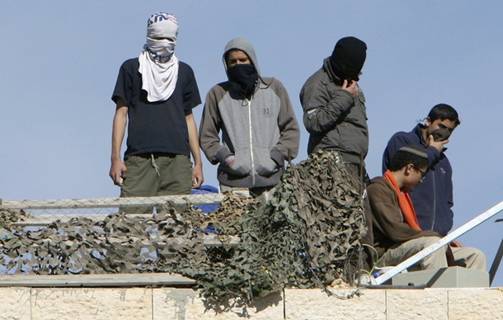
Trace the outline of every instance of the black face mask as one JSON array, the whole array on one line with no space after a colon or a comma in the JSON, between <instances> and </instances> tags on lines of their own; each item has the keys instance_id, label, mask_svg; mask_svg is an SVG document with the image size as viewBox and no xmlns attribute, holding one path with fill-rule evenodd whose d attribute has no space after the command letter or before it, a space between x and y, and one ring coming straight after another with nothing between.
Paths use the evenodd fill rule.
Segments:
<instances>
[{"instance_id":1,"label":"black face mask","mask_svg":"<svg viewBox=\"0 0 503 320\"><path fill-rule=\"evenodd\" d=\"M354 37L345 37L338 41L330 57L330 61L332 69L336 76L343 80L350 80L359 81L359 75L366 59L366 51L367 47L364 42Z\"/></svg>"},{"instance_id":2,"label":"black face mask","mask_svg":"<svg viewBox=\"0 0 503 320\"><path fill-rule=\"evenodd\" d=\"M227 72L229 80L233 86L233 88L241 94L246 97L251 97L254 93L258 78L258 74L255 67L251 64L238 64L228 68Z\"/></svg>"}]
</instances>

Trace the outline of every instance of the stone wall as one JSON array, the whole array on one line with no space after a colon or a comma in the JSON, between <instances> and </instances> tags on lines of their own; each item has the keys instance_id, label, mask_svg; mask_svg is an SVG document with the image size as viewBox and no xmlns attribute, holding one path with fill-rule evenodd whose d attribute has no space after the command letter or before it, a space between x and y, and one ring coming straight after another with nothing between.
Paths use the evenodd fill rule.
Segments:
<instances>
[{"instance_id":1,"label":"stone wall","mask_svg":"<svg viewBox=\"0 0 503 320\"><path fill-rule=\"evenodd\" d=\"M503 319L503 288L472 288L468 289L438 289L406 290L390 289L386 290L370 289L360 290L361 295L346 299L341 299L354 292L350 290L331 290L336 294L329 296L319 290L285 289L285 300L281 294L273 295L257 300L254 307L247 309L251 319L284 319L284 314L289 319L366 319L370 320L419 319L433 319L437 320L456 319ZM47 319L69 320L90 319L105 320L118 319L122 320L135 319L191 320L196 319L244 319L240 315L241 309L216 315L213 311L205 311L202 301L197 297L197 293L190 289L157 288L0 288L0 319L42 320Z\"/></svg>"}]
</instances>

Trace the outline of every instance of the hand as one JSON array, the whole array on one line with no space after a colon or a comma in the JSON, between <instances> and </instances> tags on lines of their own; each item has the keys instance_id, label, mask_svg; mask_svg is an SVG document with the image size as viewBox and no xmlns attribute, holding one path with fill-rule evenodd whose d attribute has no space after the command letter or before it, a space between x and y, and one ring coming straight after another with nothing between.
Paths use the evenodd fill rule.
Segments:
<instances>
[{"instance_id":1,"label":"hand","mask_svg":"<svg viewBox=\"0 0 503 320\"><path fill-rule=\"evenodd\" d=\"M351 79L349 83L348 80L344 80L342 85L342 89L346 91L352 95L353 96L357 96L358 94L358 86L357 81L352 80Z\"/></svg>"},{"instance_id":2,"label":"hand","mask_svg":"<svg viewBox=\"0 0 503 320\"><path fill-rule=\"evenodd\" d=\"M192 187L195 188L199 188L202 184L204 181L204 179L202 169L202 165L200 164L196 164L193 169L192 176Z\"/></svg>"},{"instance_id":3,"label":"hand","mask_svg":"<svg viewBox=\"0 0 503 320\"><path fill-rule=\"evenodd\" d=\"M463 247L462 243L461 242L457 240L453 240L449 245L451 247L459 248Z\"/></svg>"},{"instance_id":4,"label":"hand","mask_svg":"<svg viewBox=\"0 0 503 320\"><path fill-rule=\"evenodd\" d=\"M436 141L435 142L433 135L429 135L428 140L428 146L430 146L434 148L439 152L442 152L445 147L445 146L449 141L450 140Z\"/></svg>"},{"instance_id":5,"label":"hand","mask_svg":"<svg viewBox=\"0 0 503 320\"><path fill-rule=\"evenodd\" d=\"M109 174L115 185L122 186L123 182L123 176L126 171L127 171L127 167L123 161L119 159L120 160L113 160L111 166Z\"/></svg>"},{"instance_id":6,"label":"hand","mask_svg":"<svg viewBox=\"0 0 503 320\"><path fill-rule=\"evenodd\" d=\"M233 155L229 156L224 160L226 161L224 161L227 166L230 167L234 164L235 160L235 156Z\"/></svg>"}]
</instances>

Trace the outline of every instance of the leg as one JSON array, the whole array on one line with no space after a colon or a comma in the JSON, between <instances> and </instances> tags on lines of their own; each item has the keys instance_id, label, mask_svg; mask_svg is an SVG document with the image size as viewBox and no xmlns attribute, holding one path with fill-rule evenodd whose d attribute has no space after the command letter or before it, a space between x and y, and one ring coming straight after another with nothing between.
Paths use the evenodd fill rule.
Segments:
<instances>
[{"instance_id":1,"label":"leg","mask_svg":"<svg viewBox=\"0 0 503 320\"><path fill-rule=\"evenodd\" d=\"M380 266L395 266L417 253L423 249L440 240L440 237L423 237L415 239L403 243L399 246L395 248L389 249L383 254L377 264ZM440 268L447 267L446 249L444 246L419 262L418 266L420 270L427 269Z\"/></svg>"},{"instance_id":2,"label":"leg","mask_svg":"<svg viewBox=\"0 0 503 320\"><path fill-rule=\"evenodd\" d=\"M484 253L478 249L469 247L451 247L454 256L455 262L466 266L466 268L480 270L485 271L487 270L486 261L486 257Z\"/></svg>"},{"instance_id":3,"label":"leg","mask_svg":"<svg viewBox=\"0 0 503 320\"><path fill-rule=\"evenodd\" d=\"M183 155L164 155L155 157L154 161L156 162L160 175L160 181L159 188L156 193L157 196L168 195L184 195L191 194L192 184L192 164L189 158Z\"/></svg>"},{"instance_id":4,"label":"leg","mask_svg":"<svg viewBox=\"0 0 503 320\"><path fill-rule=\"evenodd\" d=\"M121 188L121 197L142 197L155 196L159 181L156 171L152 166L151 161L149 156L135 156L129 156L125 161L127 172L125 173L124 182ZM133 213L152 213L152 207L139 206L137 207L129 207L119 208L120 212Z\"/></svg>"},{"instance_id":5,"label":"leg","mask_svg":"<svg viewBox=\"0 0 503 320\"><path fill-rule=\"evenodd\" d=\"M363 206L366 228L367 229L366 233L362 239L363 244L373 245L373 231L371 210L369 200L366 191L365 185L363 181L363 176L367 174L363 174L362 170L366 170L356 163L345 163L345 166L350 176L351 181L355 187L359 189L363 200Z\"/></svg>"}]
</instances>

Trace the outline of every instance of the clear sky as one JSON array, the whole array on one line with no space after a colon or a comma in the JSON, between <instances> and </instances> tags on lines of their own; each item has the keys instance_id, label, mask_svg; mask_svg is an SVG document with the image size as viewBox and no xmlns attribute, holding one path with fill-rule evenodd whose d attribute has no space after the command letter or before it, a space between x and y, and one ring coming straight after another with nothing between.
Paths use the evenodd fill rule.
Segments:
<instances>
[{"instance_id":1,"label":"clear sky","mask_svg":"<svg viewBox=\"0 0 503 320\"><path fill-rule=\"evenodd\" d=\"M502 138L501 76L503 69L503 26L501 20L503 2L456 0L434 1L288 1L284 0L232 1L187 0L111 1L25 1L1 0L0 7L1 70L0 75L0 197L7 200L103 197L117 196L119 191L109 179L111 128L114 106L110 98L121 62L138 55L145 41L146 21L151 13L162 11L174 13L179 18L180 29L176 52L178 57L193 66L203 100L211 86L225 79L221 56L226 42L235 36L244 36L254 44L263 75L279 78L288 90L302 130L301 151L296 161L305 160L308 136L302 125L302 114L298 94L304 81L321 66L322 60L330 54L336 41L343 36L355 35L368 44L367 58L360 84L366 96L370 137L370 149L366 160L370 176L380 175L382 151L391 135L397 131L410 131L439 101L451 104L458 110L462 123L452 136L447 153L454 170L455 226L460 225L503 199ZM490 265L503 235L503 223L496 224L494 218L461 238L465 244L480 247L486 254ZM206 183L216 185L216 170L205 160L204 170ZM503 265L494 284L503 287ZM199 123L202 105L194 110Z\"/></svg>"}]
</instances>

